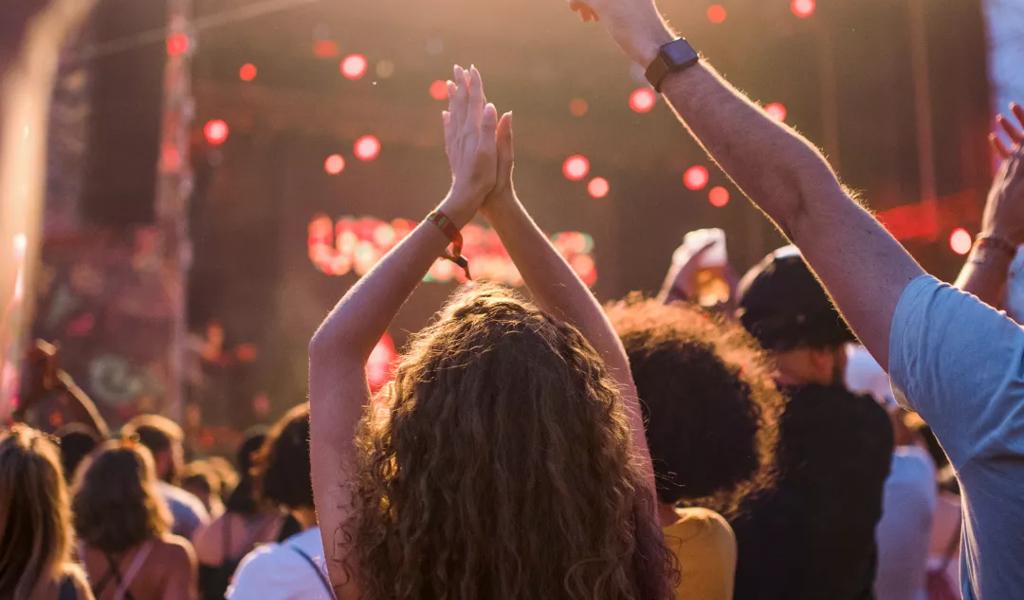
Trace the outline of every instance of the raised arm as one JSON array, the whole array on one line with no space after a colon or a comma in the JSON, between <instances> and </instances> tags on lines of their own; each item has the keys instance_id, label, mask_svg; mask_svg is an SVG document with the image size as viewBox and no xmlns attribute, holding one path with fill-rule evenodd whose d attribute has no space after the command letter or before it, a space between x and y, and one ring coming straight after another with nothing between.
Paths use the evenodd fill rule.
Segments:
<instances>
[{"instance_id":1,"label":"raised arm","mask_svg":"<svg viewBox=\"0 0 1024 600\"><path fill-rule=\"evenodd\" d=\"M653 496L654 480L638 399L627 356L618 337L597 300L553 246L548 238L530 217L515 193L512 183L514 156L511 114L505 114L498 125L498 180L494 191L488 198L481 210L497 232L528 287L536 303L545 311L575 326L603 358L610 373L618 385L629 415L635 455L641 461Z\"/></svg>"},{"instance_id":2,"label":"raised arm","mask_svg":"<svg viewBox=\"0 0 1024 600\"><path fill-rule=\"evenodd\" d=\"M351 487L355 466L354 435L369 397L365 374L365 364L372 350L402 305L450 241L437 225L424 221L395 247L343 297L322 323L310 342L311 465L314 497L331 580L339 599L359 598L358 573L352 573L346 564L351 542L343 529L351 513ZM485 105L481 80L475 67L468 72L456 66L454 79L458 84L449 83L450 111L444 114L445 135L453 176L452 189L438 208L460 228L475 215L486 194L493 189L496 175L495 131L497 118L494 105Z\"/></svg>"},{"instance_id":3,"label":"raised arm","mask_svg":"<svg viewBox=\"0 0 1024 600\"><path fill-rule=\"evenodd\" d=\"M979 241L972 250L956 282L957 287L976 296L991 306L1001 308L1010 265L1016 253L1016 245L1024 241L1024 174L1019 151L1024 144L1024 133L1001 114L998 121L1012 143L1006 146L994 132L990 137L993 147L998 155L1004 160L995 178L986 203ZM1024 127L1024 109L1013 103L1011 110Z\"/></svg>"},{"instance_id":4,"label":"raised arm","mask_svg":"<svg viewBox=\"0 0 1024 600\"><path fill-rule=\"evenodd\" d=\"M924 272L895 239L844 190L821 153L792 129L771 119L766 113L720 77L710 65L703 61L689 69L669 75L663 83L663 92L687 128L732 179L800 249L858 336L884 367L888 361L889 330L895 307L907 283ZM569 3L575 8L584 6L597 15L630 58L645 67L656 57L660 47L677 37L664 22L652 0L589 0L584 4L575 0Z\"/></svg>"}]
</instances>

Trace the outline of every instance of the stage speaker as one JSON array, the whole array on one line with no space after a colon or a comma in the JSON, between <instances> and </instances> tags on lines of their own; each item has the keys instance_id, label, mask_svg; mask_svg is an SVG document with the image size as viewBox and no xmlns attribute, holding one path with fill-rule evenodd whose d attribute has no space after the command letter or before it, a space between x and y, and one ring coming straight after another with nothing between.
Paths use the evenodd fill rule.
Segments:
<instances>
[{"instance_id":1,"label":"stage speaker","mask_svg":"<svg viewBox=\"0 0 1024 600\"><path fill-rule=\"evenodd\" d=\"M161 121L163 78L166 55L163 31L166 27L167 6L165 0L100 0L94 12L89 34L94 38L94 56L89 57L92 113L89 126L82 201L81 206L83 221L89 224L116 228L152 223L154 219L154 204Z\"/></svg>"}]
</instances>

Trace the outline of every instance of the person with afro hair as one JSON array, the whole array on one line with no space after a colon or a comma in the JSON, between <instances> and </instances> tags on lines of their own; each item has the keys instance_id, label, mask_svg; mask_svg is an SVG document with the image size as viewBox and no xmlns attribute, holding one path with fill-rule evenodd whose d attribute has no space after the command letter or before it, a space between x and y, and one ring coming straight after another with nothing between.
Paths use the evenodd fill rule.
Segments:
<instances>
[{"instance_id":1,"label":"person with afro hair","mask_svg":"<svg viewBox=\"0 0 1024 600\"><path fill-rule=\"evenodd\" d=\"M674 551L682 574L675 594L678 599L725 600L732 598L737 555L736 538L727 520L735 515L746 500L772 485L778 414L783 403L758 344L739 326L686 303L667 304L635 294L608 307L607 312L627 352L643 410L645 427L655 472L660 518L668 546Z\"/></svg>"}]
</instances>

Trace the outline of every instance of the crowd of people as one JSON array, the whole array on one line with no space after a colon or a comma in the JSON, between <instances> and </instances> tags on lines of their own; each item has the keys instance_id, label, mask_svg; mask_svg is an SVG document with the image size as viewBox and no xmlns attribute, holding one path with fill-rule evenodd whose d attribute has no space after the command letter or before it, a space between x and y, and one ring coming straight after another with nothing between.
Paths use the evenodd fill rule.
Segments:
<instances>
[{"instance_id":1,"label":"crowd of people","mask_svg":"<svg viewBox=\"0 0 1024 600\"><path fill-rule=\"evenodd\" d=\"M309 347L309 402L294 407L268 431L251 431L232 462L213 458L186 464L183 432L173 421L152 414L134 418L115 435L83 398L82 422L49 436L19 422L0 436L0 597L117 600L155 598L516 598L742 600L999 600L1024 597L1024 408L1024 332L1010 309L1011 264L1024 237L1024 110L1015 106L991 141L1003 161L989 195L980 234L954 287L929 276L842 185L815 147L737 92L668 27L650 0L572 0L584 20L599 20L672 105L686 128L794 245L773 252L741 278L720 305L698 306L697 266L705 248L693 248L669 271L660 294L600 304L535 224L515 191L512 116L487 101L480 71L455 66L442 123L454 184L440 204L341 299L314 334ZM439 255L467 269L458 229L479 215L493 226L522 275L531 299L499 286L472 281L452 296L430 324L412 337L387 387L371 396L365 377L365 362L393 318ZM42 359L37 403L81 393ZM53 356L42 343L34 356Z\"/></svg>"}]
</instances>

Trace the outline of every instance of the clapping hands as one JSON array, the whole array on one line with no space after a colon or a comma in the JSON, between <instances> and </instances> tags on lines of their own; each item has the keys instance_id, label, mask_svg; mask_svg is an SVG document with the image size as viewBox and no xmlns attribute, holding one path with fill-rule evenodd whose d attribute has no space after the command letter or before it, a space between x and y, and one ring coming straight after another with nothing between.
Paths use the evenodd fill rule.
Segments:
<instances>
[{"instance_id":1,"label":"clapping hands","mask_svg":"<svg viewBox=\"0 0 1024 600\"><path fill-rule=\"evenodd\" d=\"M453 80L448 82L449 109L443 112L445 147L453 177L452 192L445 204L446 213L458 222L466 222L477 212L485 201L499 191L511 188L512 157L511 152L511 113L506 113L499 121L495 106L487 101L480 72L473 65L468 70L456 65L453 72Z\"/></svg>"}]
</instances>

